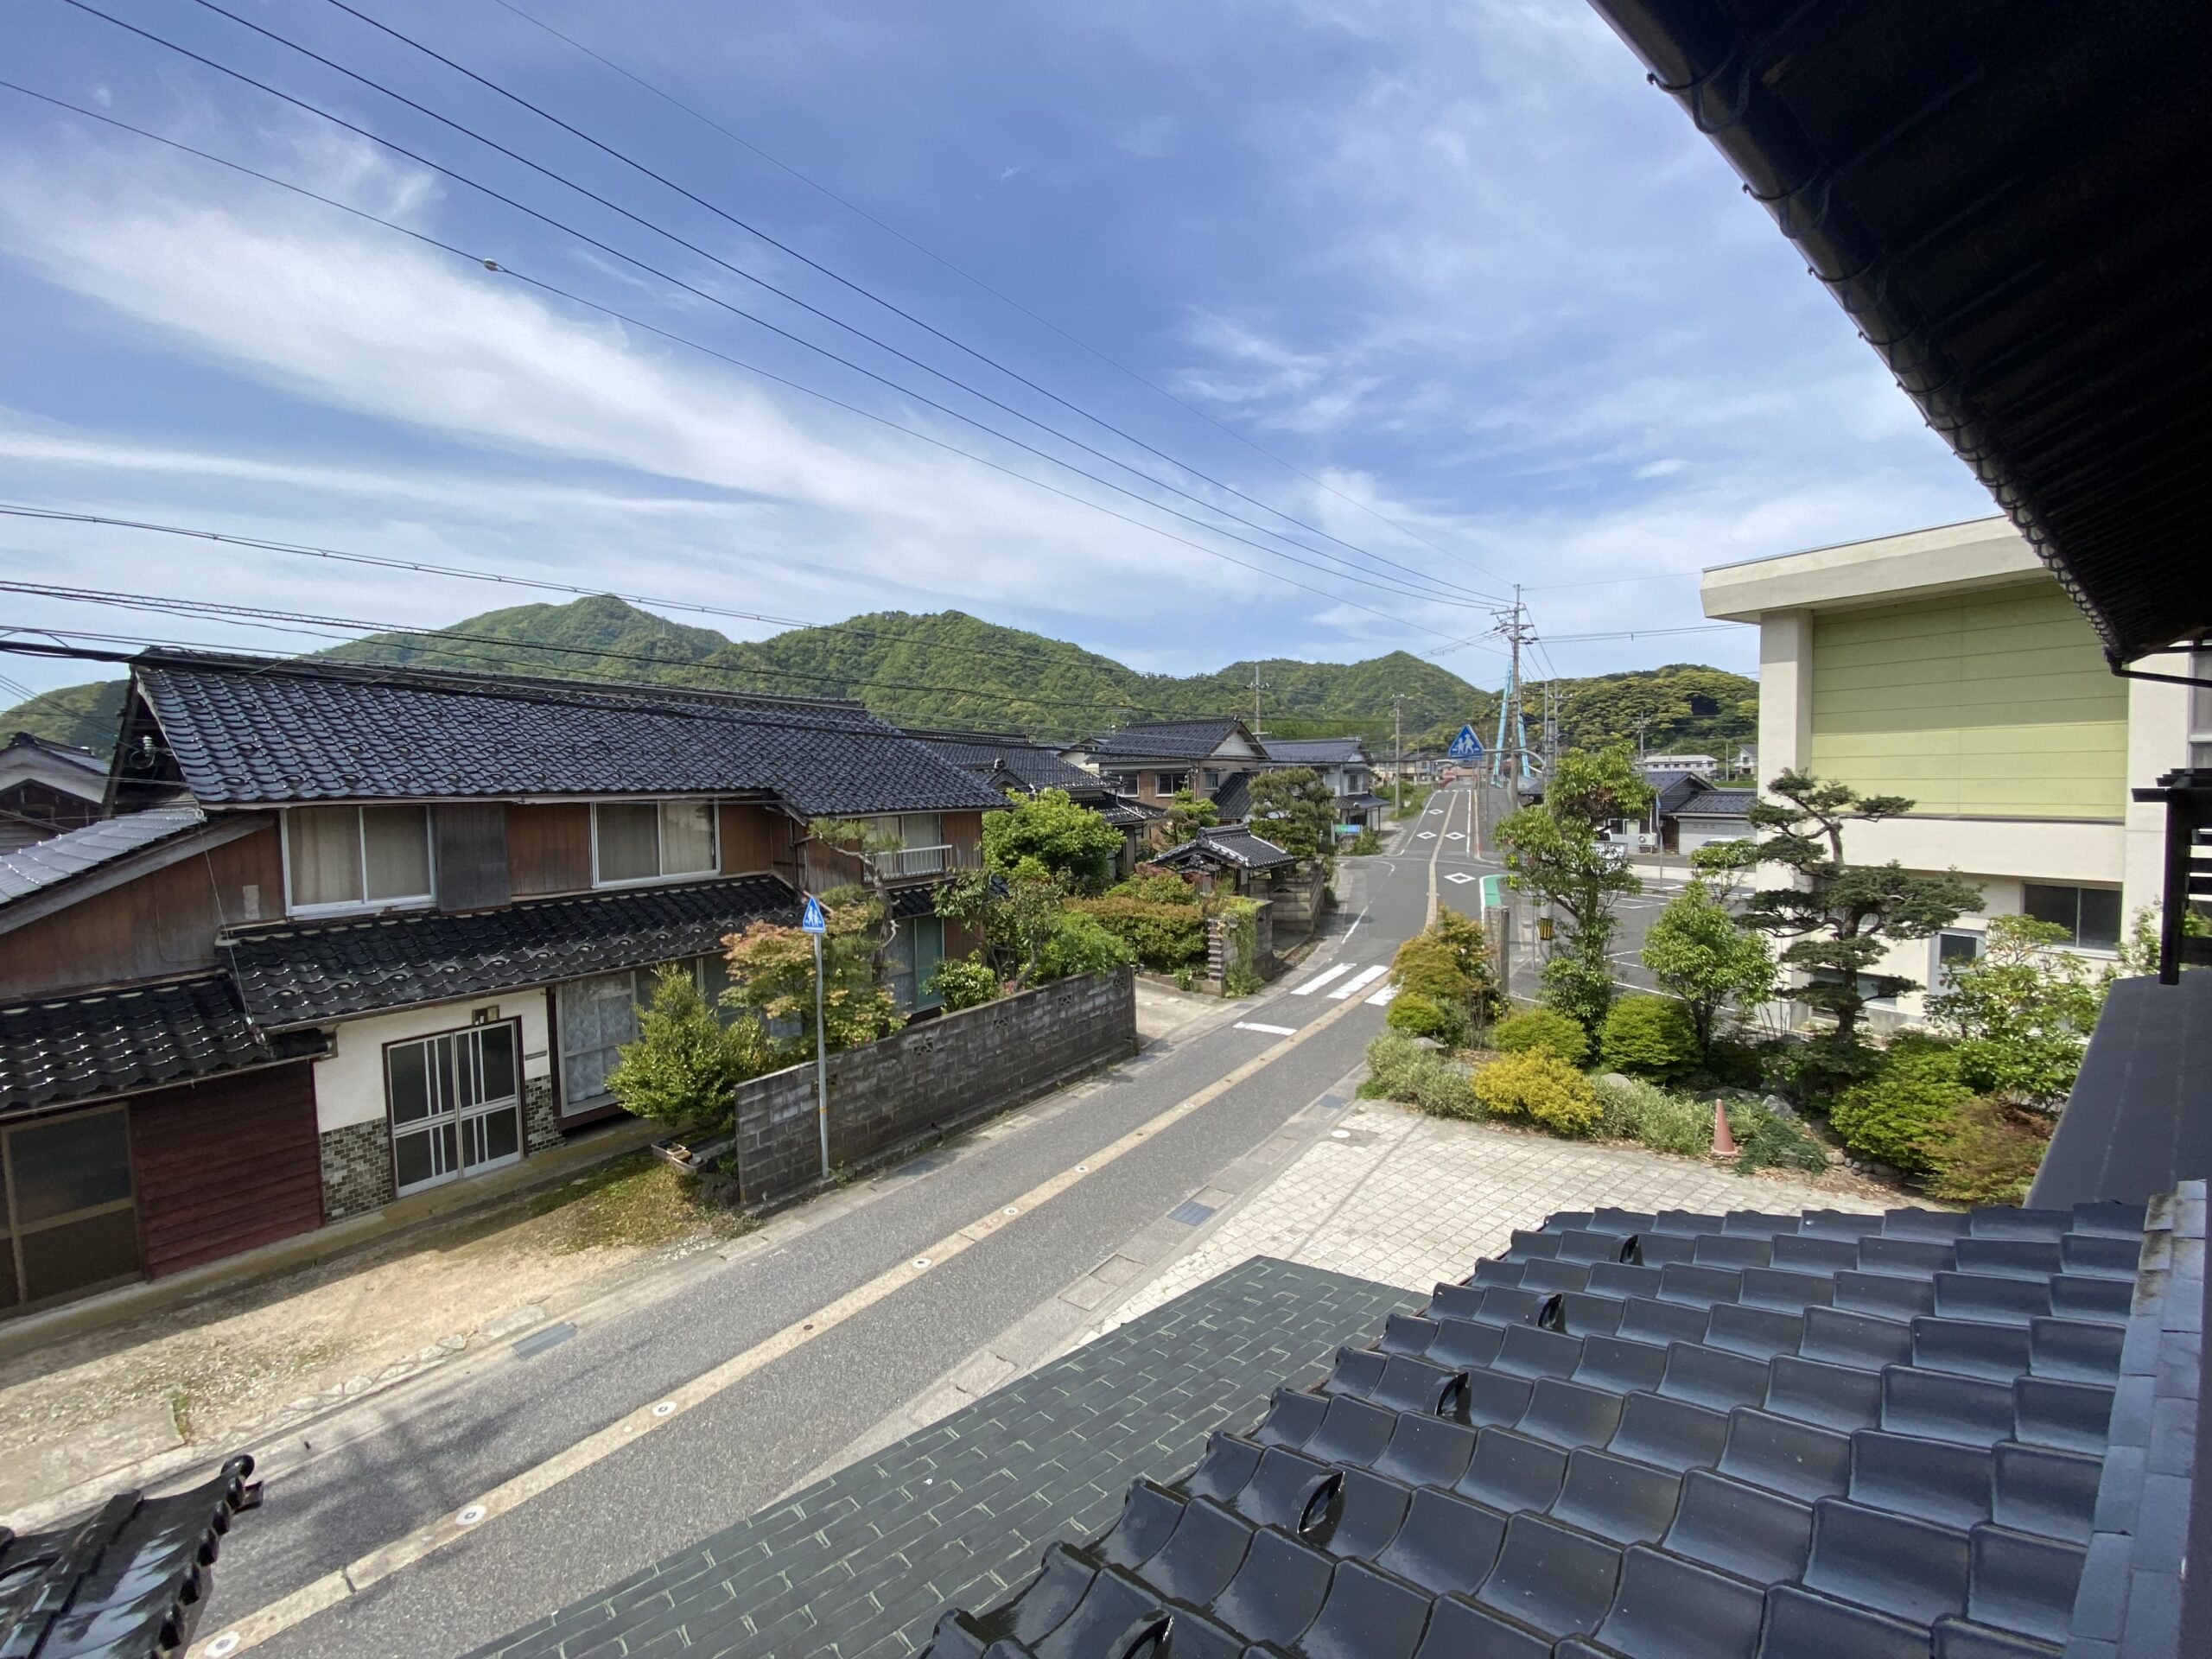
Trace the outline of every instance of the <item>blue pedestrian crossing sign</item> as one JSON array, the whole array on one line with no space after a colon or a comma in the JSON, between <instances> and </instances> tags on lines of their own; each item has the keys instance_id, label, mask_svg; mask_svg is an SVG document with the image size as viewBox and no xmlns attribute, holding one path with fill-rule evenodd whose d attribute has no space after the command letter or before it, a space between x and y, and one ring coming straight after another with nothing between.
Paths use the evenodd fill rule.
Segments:
<instances>
[{"instance_id":1,"label":"blue pedestrian crossing sign","mask_svg":"<svg viewBox=\"0 0 2212 1659\"><path fill-rule=\"evenodd\" d=\"M1478 760L1484 753L1484 747L1471 724L1464 724L1448 747L1447 758L1453 760Z\"/></svg>"},{"instance_id":2,"label":"blue pedestrian crossing sign","mask_svg":"<svg viewBox=\"0 0 2212 1659\"><path fill-rule=\"evenodd\" d=\"M800 925L802 931L813 934L821 934L826 931L825 916L818 899L809 894L805 899Z\"/></svg>"}]
</instances>

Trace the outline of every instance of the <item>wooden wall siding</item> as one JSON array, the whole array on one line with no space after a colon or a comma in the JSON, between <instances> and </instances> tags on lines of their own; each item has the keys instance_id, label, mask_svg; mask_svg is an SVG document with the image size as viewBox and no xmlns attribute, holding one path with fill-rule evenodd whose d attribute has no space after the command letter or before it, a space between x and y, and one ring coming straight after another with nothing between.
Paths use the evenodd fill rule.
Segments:
<instances>
[{"instance_id":1,"label":"wooden wall siding","mask_svg":"<svg viewBox=\"0 0 2212 1659\"><path fill-rule=\"evenodd\" d=\"M508 806L506 832L512 894L516 897L583 891L591 886L591 810L588 804L564 803Z\"/></svg>"},{"instance_id":2,"label":"wooden wall siding","mask_svg":"<svg viewBox=\"0 0 2212 1659\"><path fill-rule=\"evenodd\" d=\"M2091 627L2056 583L1817 616L1814 622L1811 771L1863 791L1907 796L1919 815L2117 820L2126 804L2126 683L2108 674Z\"/></svg>"},{"instance_id":3,"label":"wooden wall siding","mask_svg":"<svg viewBox=\"0 0 2212 1659\"><path fill-rule=\"evenodd\" d=\"M950 812L943 815L942 824L947 844L953 849L953 862L964 868L976 866L981 862L982 813L979 812Z\"/></svg>"},{"instance_id":4,"label":"wooden wall siding","mask_svg":"<svg viewBox=\"0 0 2212 1659\"><path fill-rule=\"evenodd\" d=\"M133 1172L145 1272L154 1278L315 1229L323 1220L321 1182L311 1064L302 1062L136 1096L130 1106Z\"/></svg>"},{"instance_id":5,"label":"wooden wall siding","mask_svg":"<svg viewBox=\"0 0 2212 1659\"><path fill-rule=\"evenodd\" d=\"M0 936L0 998L58 995L84 988L170 976L216 964L215 934L222 925L281 918L283 906L282 855L274 818L266 828L162 868Z\"/></svg>"},{"instance_id":6,"label":"wooden wall siding","mask_svg":"<svg viewBox=\"0 0 2212 1659\"><path fill-rule=\"evenodd\" d=\"M719 835L721 873L729 874L772 872L779 861L789 861L789 843L797 826L787 817L759 806L725 803L719 809Z\"/></svg>"},{"instance_id":7,"label":"wooden wall siding","mask_svg":"<svg viewBox=\"0 0 2212 1659\"><path fill-rule=\"evenodd\" d=\"M500 804L438 804L432 808L435 849L435 867L438 907L448 911L486 908L507 904L512 897L507 846L507 808Z\"/></svg>"}]
</instances>

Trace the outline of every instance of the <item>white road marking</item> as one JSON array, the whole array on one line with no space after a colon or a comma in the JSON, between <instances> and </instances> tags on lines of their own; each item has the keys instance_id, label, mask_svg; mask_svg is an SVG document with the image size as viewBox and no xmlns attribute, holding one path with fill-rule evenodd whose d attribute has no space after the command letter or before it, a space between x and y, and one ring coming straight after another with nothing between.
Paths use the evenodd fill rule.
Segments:
<instances>
[{"instance_id":1,"label":"white road marking","mask_svg":"<svg viewBox=\"0 0 2212 1659\"><path fill-rule=\"evenodd\" d=\"M1433 840L1436 838L1436 832L1430 830L1418 831L1418 838Z\"/></svg>"},{"instance_id":2,"label":"white road marking","mask_svg":"<svg viewBox=\"0 0 2212 1659\"><path fill-rule=\"evenodd\" d=\"M1365 1005L1374 1007L1386 1007L1398 993L1400 988L1393 985L1387 985L1375 994L1365 999Z\"/></svg>"},{"instance_id":3,"label":"white road marking","mask_svg":"<svg viewBox=\"0 0 2212 1659\"><path fill-rule=\"evenodd\" d=\"M1332 981L1350 971L1352 964L1345 963L1327 969L1310 978L1289 994L1300 996L1309 995L1321 989Z\"/></svg>"},{"instance_id":4,"label":"white road marking","mask_svg":"<svg viewBox=\"0 0 2212 1659\"><path fill-rule=\"evenodd\" d=\"M1388 971L1387 965L1376 964L1362 969L1359 973L1330 993L1331 1000L1342 1000L1351 997L1381 977Z\"/></svg>"},{"instance_id":5,"label":"white road marking","mask_svg":"<svg viewBox=\"0 0 2212 1659\"><path fill-rule=\"evenodd\" d=\"M1446 831L1445 838L1453 840L1465 840L1464 832L1457 831Z\"/></svg>"},{"instance_id":6,"label":"white road marking","mask_svg":"<svg viewBox=\"0 0 2212 1659\"><path fill-rule=\"evenodd\" d=\"M1451 872L1444 874L1443 879L1456 884L1464 884L1480 880L1479 875L1461 872Z\"/></svg>"},{"instance_id":7,"label":"white road marking","mask_svg":"<svg viewBox=\"0 0 2212 1659\"><path fill-rule=\"evenodd\" d=\"M1297 1028L1253 1021L1238 1021L1233 1028L1281 1036L1295 1035Z\"/></svg>"}]
</instances>

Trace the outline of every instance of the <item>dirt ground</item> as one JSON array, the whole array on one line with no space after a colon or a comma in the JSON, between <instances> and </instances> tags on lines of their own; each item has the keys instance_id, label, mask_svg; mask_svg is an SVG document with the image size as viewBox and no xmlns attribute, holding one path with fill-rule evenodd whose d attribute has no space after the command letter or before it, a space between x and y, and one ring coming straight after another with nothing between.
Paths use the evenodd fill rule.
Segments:
<instances>
[{"instance_id":1,"label":"dirt ground","mask_svg":"<svg viewBox=\"0 0 2212 1659\"><path fill-rule=\"evenodd\" d=\"M643 1153L581 1175L562 1186L406 1234L288 1274L212 1294L125 1325L104 1329L0 1361L0 1516L122 1465L186 1445L217 1445L275 1412L309 1409L466 1347L472 1338L519 1326L543 1300L657 1253L675 1255L746 1230L738 1216L701 1205L679 1171Z\"/></svg>"}]
</instances>

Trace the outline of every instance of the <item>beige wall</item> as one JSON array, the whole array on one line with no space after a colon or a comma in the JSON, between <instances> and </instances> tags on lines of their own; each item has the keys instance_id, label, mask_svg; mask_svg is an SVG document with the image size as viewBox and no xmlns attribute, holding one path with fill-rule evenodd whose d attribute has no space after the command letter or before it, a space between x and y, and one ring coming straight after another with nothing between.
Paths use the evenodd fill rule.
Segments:
<instances>
[{"instance_id":1,"label":"beige wall","mask_svg":"<svg viewBox=\"0 0 2212 1659\"><path fill-rule=\"evenodd\" d=\"M478 1008L497 1007L499 1020L520 1020L524 1078L540 1079L550 1075L546 990L532 988L346 1021L335 1028L333 1054L315 1063L315 1081L319 1133L379 1118L386 1112L382 1050L386 1044L467 1027Z\"/></svg>"}]
</instances>

